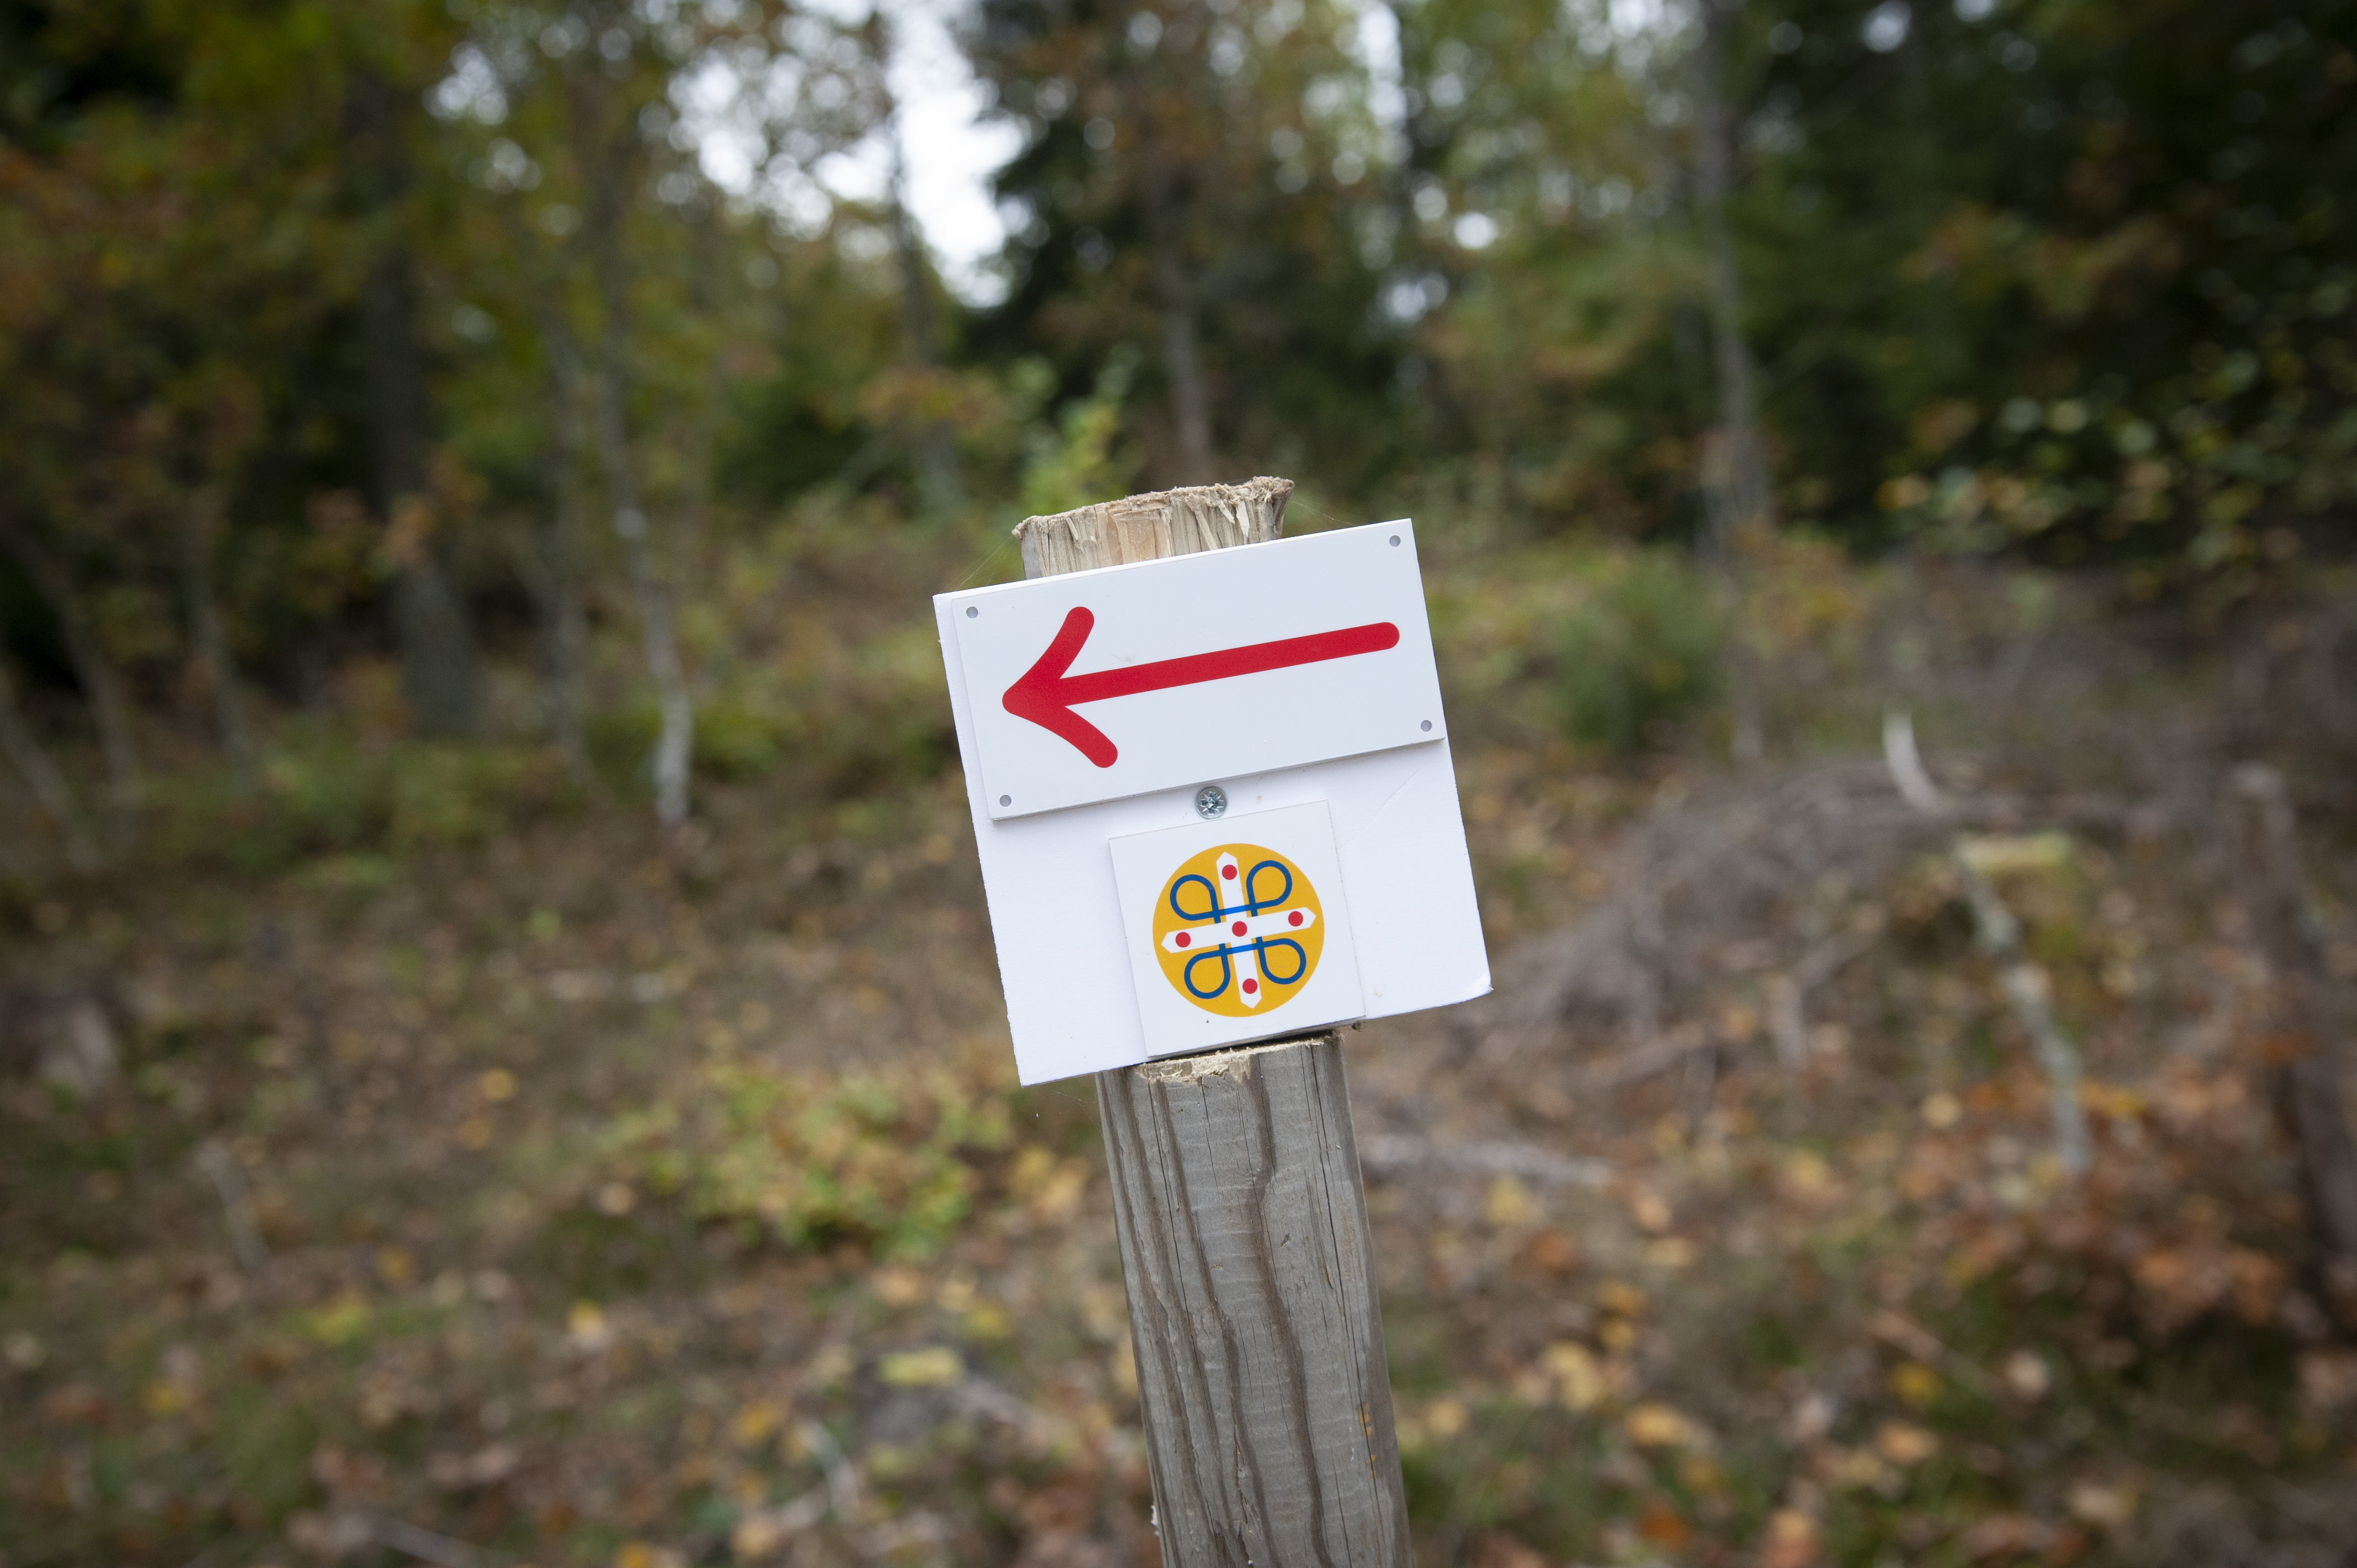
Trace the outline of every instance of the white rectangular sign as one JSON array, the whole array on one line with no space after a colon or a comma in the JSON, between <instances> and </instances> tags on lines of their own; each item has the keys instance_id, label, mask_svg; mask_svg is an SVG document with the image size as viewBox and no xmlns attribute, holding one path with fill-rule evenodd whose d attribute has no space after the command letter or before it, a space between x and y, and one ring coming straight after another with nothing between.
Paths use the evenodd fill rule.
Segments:
<instances>
[{"instance_id":1,"label":"white rectangular sign","mask_svg":"<svg viewBox=\"0 0 2357 1568\"><path fill-rule=\"evenodd\" d=\"M1019 1077L1027 1085L1135 1064L1152 1058L1462 1002L1488 993L1490 977L1409 525L1404 521L937 596L938 624ZM1399 632L1392 647L1292 665L1259 652L1241 674L1196 666L1209 679L1113 697L1092 686L1065 701L1118 755L1102 768L1059 728L1006 710L1005 695L1065 629L1075 608L1088 609L1100 630L1119 611L1137 614L1135 638L1098 660L1089 640L1067 671L1171 673L1170 661L1383 623ZM1028 628L996 641L980 628L999 609ZM1196 804L1203 785L1220 786L1225 812L1207 821ZM1293 594L1265 590L1263 573Z\"/></svg>"},{"instance_id":2,"label":"white rectangular sign","mask_svg":"<svg viewBox=\"0 0 2357 1568\"><path fill-rule=\"evenodd\" d=\"M1403 521L942 596L961 668L989 816L1005 819L1442 738L1446 732L1411 524Z\"/></svg>"}]
</instances>

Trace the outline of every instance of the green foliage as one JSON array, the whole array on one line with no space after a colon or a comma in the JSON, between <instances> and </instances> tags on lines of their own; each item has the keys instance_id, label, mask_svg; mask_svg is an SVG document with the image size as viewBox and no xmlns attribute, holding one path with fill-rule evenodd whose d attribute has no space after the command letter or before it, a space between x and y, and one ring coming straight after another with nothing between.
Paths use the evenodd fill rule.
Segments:
<instances>
[{"instance_id":1,"label":"green foliage","mask_svg":"<svg viewBox=\"0 0 2357 1568\"><path fill-rule=\"evenodd\" d=\"M771 772L784 757L784 727L770 717L741 703L725 698L699 705L694 743L694 766L700 771L722 779L746 780Z\"/></svg>"},{"instance_id":2,"label":"green foliage","mask_svg":"<svg viewBox=\"0 0 2357 1568\"><path fill-rule=\"evenodd\" d=\"M1110 351L1089 395L1064 407L1054 428L1036 430L1025 461L1018 502L1024 515L1048 515L1128 494L1141 465L1141 456L1124 436L1124 406L1140 360L1134 347L1122 343ZM1049 374L1045 364L1034 360L1019 369L1030 379Z\"/></svg>"},{"instance_id":3,"label":"green foliage","mask_svg":"<svg viewBox=\"0 0 2357 1568\"><path fill-rule=\"evenodd\" d=\"M1573 739L1587 745L1627 752L1661 739L1664 731L1701 713L1717 696L1724 625L1714 585L1702 572L1674 552L1652 549L1598 558L1583 600L1566 615L1557 629L1555 690L1561 722Z\"/></svg>"},{"instance_id":4,"label":"green foliage","mask_svg":"<svg viewBox=\"0 0 2357 1568\"><path fill-rule=\"evenodd\" d=\"M617 1119L606 1136L614 1172L659 1194L675 1194L695 1219L749 1226L796 1250L853 1240L888 1257L925 1257L937 1251L971 1208L975 1187L974 1156L1006 1150L1011 1139L1009 1072L1003 1051L971 1052L955 1067L909 1062L843 1074L784 1073L754 1061L724 1057L705 1063L685 1091Z\"/></svg>"},{"instance_id":5,"label":"green foliage","mask_svg":"<svg viewBox=\"0 0 2357 1568\"><path fill-rule=\"evenodd\" d=\"M315 855L314 880L323 887L364 892L386 880L390 865L382 857L429 847L480 844L525 819L557 808L569 795L558 760L540 746L408 742L370 747L341 735L312 733L292 726L261 766L258 788L247 792L221 770L185 776L158 803L156 835L161 854L199 865L221 865L253 874L275 871Z\"/></svg>"}]
</instances>

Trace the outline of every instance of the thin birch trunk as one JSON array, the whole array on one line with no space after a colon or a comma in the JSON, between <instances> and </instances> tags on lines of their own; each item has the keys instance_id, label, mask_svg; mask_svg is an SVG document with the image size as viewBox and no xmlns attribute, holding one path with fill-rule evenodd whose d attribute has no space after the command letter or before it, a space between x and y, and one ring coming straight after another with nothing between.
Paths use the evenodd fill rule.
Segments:
<instances>
[{"instance_id":1,"label":"thin birch trunk","mask_svg":"<svg viewBox=\"0 0 2357 1568\"><path fill-rule=\"evenodd\" d=\"M629 172L628 124L609 132L600 123L595 88L584 82L576 101L576 124L591 184L587 235L603 320L602 363L597 381L595 434L606 478L612 526L621 541L641 630L642 653L658 694L660 726L651 763L658 822L668 830L683 823L689 812L694 708L675 637L672 596L656 565L627 422L630 350L628 270L621 250L621 228Z\"/></svg>"},{"instance_id":2,"label":"thin birch trunk","mask_svg":"<svg viewBox=\"0 0 2357 1568\"><path fill-rule=\"evenodd\" d=\"M1728 674L1735 717L1733 749L1738 761L1756 760L1765 749L1757 677L1746 641L1747 619L1741 553L1746 540L1774 526L1773 500L1757 421L1756 370L1743 331L1740 279L1727 214L1734 171L1733 133L1725 94L1725 18L1718 0L1701 0L1695 77L1696 102L1695 217L1704 256L1720 425L1704 457L1704 484L1710 521L1707 553L1721 578L1731 618L1728 643Z\"/></svg>"},{"instance_id":3,"label":"thin birch trunk","mask_svg":"<svg viewBox=\"0 0 2357 1568\"><path fill-rule=\"evenodd\" d=\"M921 241L906 201L906 150L895 119L892 144L893 163L889 190L896 257L901 277L901 309L904 352L911 364L923 369L934 366L939 359L932 304L926 287L927 268ZM938 513L952 510L963 502L963 491L953 432L944 421L928 416L918 421L917 451L922 502L926 510Z\"/></svg>"},{"instance_id":4,"label":"thin birch trunk","mask_svg":"<svg viewBox=\"0 0 2357 1568\"><path fill-rule=\"evenodd\" d=\"M180 511L178 541L184 604L190 640L212 703L217 737L241 792L252 789L255 770L254 749L212 583L211 556L224 503L219 487L207 486Z\"/></svg>"},{"instance_id":5,"label":"thin birch trunk","mask_svg":"<svg viewBox=\"0 0 2357 1568\"><path fill-rule=\"evenodd\" d=\"M2092 1165L2092 1142L2080 1092L2083 1067L2078 1048L2051 1012L2049 978L2024 950L2021 927L1997 892L1986 868L1993 842L1959 833L1950 850L1974 922L1977 943L1997 966L2000 990L2031 1045L2047 1082L2057 1165L2073 1180L2084 1174ZM1923 764L1909 713L1894 707L1886 713L1883 732L1884 761L1896 789L1911 808L1931 820L1953 818L1955 806L1938 788Z\"/></svg>"},{"instance_id":6,"label":"thin birch trunk","mask_svg":"<svg viewBox=\"0 0 2357 1568\"><path fill-rule=\"evenodd\" d=\"M1981 864L1980 841L1959 837L1953 857L1974 920L1978 945L1998 964L2000 988L2032 1046L2049 1086L2050 1118L2054 1129L2056 1162L2073 1179L2085 1174L2092 1163L2091 1139L2080 1092L2083 1070L2079 1050L2051 1012L2050 981L2044 970L2030 961L2024 950L2020 924L2001 899Z\"/></svg>"},{"instance_id":7,"label":"thin birch trunk","mask_svg":"<svg viewBox=\"0 0 2357 1568\"><path fill-rule=\"evenodd\" d=\"M69 659L93 716L108 773L111 837L118 852L136 842L140 789L140 769L130 704L119 675L101 649L96 631L63 564L18 529L5 533L6 546L57 618Z\"/></svg>"}]
</instances>

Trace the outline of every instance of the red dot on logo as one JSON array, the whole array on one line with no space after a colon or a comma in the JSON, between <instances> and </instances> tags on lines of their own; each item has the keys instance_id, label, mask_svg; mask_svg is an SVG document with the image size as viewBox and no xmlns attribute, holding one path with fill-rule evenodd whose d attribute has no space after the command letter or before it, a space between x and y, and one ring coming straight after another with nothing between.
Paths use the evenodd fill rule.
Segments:
<instances>
[{"instance_id":1,"label":"red dot on logo","mask_svg":"<svg viewBox=\"0 0 2357 1568\"><path fill-rule=\"evenodd\" d=\"M1240 937L1246 934L1247 928L1245 922L1238 921L1232 924L1231 928L1232 934Z\"/></svg>"},{"instance_id":2,"label":"red dot on logo","mask_svg":"<svg viewBox=\"0 0 2357 1568\"><path fill-rule=\"evenodd\" d=\"M1236 865L1231 864L1222 866L1222 874L1223 878L1232 880L1238 875Z\"/></svg>"},{"instance_id":3,"label":"red dot on logo","mask_svg":"<svg viewBox=\"0 0 2357 1568\"><path fill-rule=\"evenodd\" d=\"M1305 917L1301 911L1297 910L1289 913L1288 921L1290 925L1297 928L1302 925Z\"/></svg>"},{"instance_id":4,"label":"red dot on logo","mask_svg":"<svg viewBox=\"0 0 2357 1568\"><path fill-rule=\"evenodd\" d=\"M1258 989L1258 983L1256 980L1247 979L1243 982L1242 988L1247 994L1256 993Z\"/></svg>"},{"instance_id":5,"label":"red dot on logo","mask_svg":"<svg viewBox=\"0 0 2357 1568\"><path fill-rule=\"evenodd\" d=\"M1183 930L1175 934L1175 945L1183 949L1190 944L1190 935Z\"/></svg>"}]
</instances>

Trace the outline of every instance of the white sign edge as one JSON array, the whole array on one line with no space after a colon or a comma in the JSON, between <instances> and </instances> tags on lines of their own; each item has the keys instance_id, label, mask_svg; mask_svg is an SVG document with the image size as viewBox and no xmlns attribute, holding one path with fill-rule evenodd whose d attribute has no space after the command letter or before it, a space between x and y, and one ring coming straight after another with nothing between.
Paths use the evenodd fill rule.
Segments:
<instances>
[{"instance_id":1,"label":"white sign edge","mask_svg":"<svg viewBox=\"0 0 2357 1568\"><path fill-rule=\"evenodd\" d=\"M970 605L1006 591L1033 588L1046 583L1071 585L1144 568L1161 567L1216 553L1225 564L1239 553L1315 543L1343 534L1390 529L1404 530L1418 585L1419 638L1433 667L1435 733L1395 743L1285 765L1288 768L1447 740L1446 700L1438 687L1437 653L1430 629L1428 606L1422 596L1421 560L1412 518L1401 518L1231 547L1218 552L1199 552L1017 581L951 590L934 596L937 623L945 650L945 667L969 715L979 696L967 688L962 650L952 669L947 650L963 634L952 611L957 605ZM1124 800L1136 800L1181 786L1155 785L1061 804L998 808L989 800L987 789L969 790L992 821L1005 822ZM966 729L961 728L961 754L971 776L980 776L979 733L972 758L963 757Z\"/></svg>"}]
</instances>

